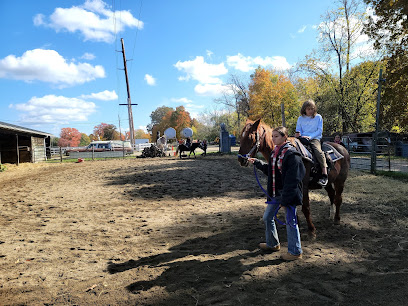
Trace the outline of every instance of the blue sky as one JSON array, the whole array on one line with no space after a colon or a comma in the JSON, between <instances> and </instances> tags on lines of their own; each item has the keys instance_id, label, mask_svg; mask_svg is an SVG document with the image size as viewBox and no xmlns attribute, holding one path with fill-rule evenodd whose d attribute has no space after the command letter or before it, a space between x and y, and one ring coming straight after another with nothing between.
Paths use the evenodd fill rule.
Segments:
<instances>
[{"instance_id":1,"label":"blue sky","mask_svg":"<svg viewBox=\"0 0 408 306\"><path fill-rule=\"evenodd\" d=\"M120 38L124 39L129 75L131 101L139 105L133 107L134 128L145 128L150 121L150 113L160 106L176 107L183 104L193 117L200 119L202 113L223 108L214 102L233 72L247 78L258 65L268 68L286 69L311 52L317 46L317 33L315 27L320 21L320 16L333 6L333 1L324 0L296 1L186 0L130 0L114 1L90 0L40 1L22 0L10 1L0 0L0 34L2 41L0 52L0 121L48 132L58 136L62 127L73 127L86 134L92 133L94 127L102 122L119 126L119 117L122 132L129 129L127 107L118 105L126 102L127 95L122 56Z\"/></svg>"}]
</instances>

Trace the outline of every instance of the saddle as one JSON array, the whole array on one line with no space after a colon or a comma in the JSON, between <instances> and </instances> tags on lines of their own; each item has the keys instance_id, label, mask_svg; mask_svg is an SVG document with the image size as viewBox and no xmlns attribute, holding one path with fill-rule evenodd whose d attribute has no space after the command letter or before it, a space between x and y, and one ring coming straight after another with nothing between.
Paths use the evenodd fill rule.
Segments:
<instances>
[{"instance_id":1,"label":"saddle","mask_svg":"<svg viewBox=\"0 0 408 306\"><path fill-rule=\"evenodd\" d=\"M301 154L303 159L310 161L312 165L310 177L310 181L315 183L319 186L317 183L321 176L321 168L320 164L317 160L308 140L305 138L299 137L301 138L295 138L295 142L297 151ZM322 143L322 150L325 154L326 160L328 167L328 174L334 166L335 162L345 157L340 153L331 145L327 143Z\"/></svg>"}]
</instances>

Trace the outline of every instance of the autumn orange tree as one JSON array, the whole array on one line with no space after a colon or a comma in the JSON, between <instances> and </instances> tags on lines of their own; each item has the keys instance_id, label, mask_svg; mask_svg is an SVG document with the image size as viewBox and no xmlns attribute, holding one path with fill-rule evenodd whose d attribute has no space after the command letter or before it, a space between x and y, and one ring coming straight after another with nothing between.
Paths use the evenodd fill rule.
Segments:
<instances>
[{"instance_id":1,"label":"autumn orange tree","mask_svg":"<svg viewBox=\"0 0 408 306\"><path fill-rule=\"evenodd\" d=\"M150 135L147 133L142 129L137 129L136 131L135 129L134 135L135 139L150 139Z\"/></svg>"},{"instance_id":2,"label":"autumn orange tree","mask_svg":"<svg viewBox=\"0 0 408 306\"><path fill-rule=\"evenodd\" d=\"M297 92L295 88L287 76L272 70L258 67L253 75L251 75L251 80L249 86L249 118L254 120L262 118L265 123L272 126L277 126L282 125L282 118L281 105L284 105L285 122L290 131L295 128L297 117L299 116L300 104L298 99Z\"/></svg>"},{"instance_id":3,"label":"autumn orange tree","mask_svg":"<svg viewBox=\"0 0 408 306\"><path fill-rule=\"evenodd\" d=\"M119 132L117 130L116 126L112 124L111 124L102 123L96 126L95 125L93 132L93 136L100 140L119 140L120 138Z\"/></svg>"},{"instance_id":4,"label":"autumn orange tree","mask_svg":"<svg viewBox=\"0 0 408 306\"><path fill-rule=\"evenodd\" d=\"M58 142L58 146L63 147L76 147L79 145L81 138L81 134L77 129L73 128L62 128L60 133L60 137Z\"/></svg>"},{"instance_id":5,"label":"autumn orange tree","mask_svg":"<svg viewBox=\"0 0 408 306\"><path fill-rule=\"evenodd\" d=\"M160 135L163 135L165 130L170 127L174 128L176 131L176 137L181 139L181 129L188 127L195 129L192 125L195 121L191 118L189 113L185 110L184 106L180 106L175 109L167 107L161 107L154 111L151 116L152 122L149 126L152 133L152 140L156 141L157 132L160 132ZM163 115L159 120L158 114Z\"/></svg>"}]
</instances>

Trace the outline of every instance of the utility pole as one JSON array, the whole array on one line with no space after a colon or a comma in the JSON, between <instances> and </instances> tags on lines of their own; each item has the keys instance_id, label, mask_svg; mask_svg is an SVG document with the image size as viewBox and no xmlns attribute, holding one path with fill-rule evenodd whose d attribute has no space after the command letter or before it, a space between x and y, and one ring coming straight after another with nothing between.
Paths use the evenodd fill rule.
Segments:
<instances>
[{"instance_id":1,"label":"utility pole","mask_svg":"<svg viewBox=\"0 0 408 306\"><path fill-rule=\"evenodd\" d=\"M133 149L134 146L134 129L133 120L132 109L132 105L138 105L136 104L132 104L131 101L129 86L128 76L127 69L127 63L125 54L124 41L122 37L121 40L123 58L125 75L126 79L127 91L127 104L118 104L121 105L127 105L128 107L129 128L130 132L130 142Z\"/></svg>"},{"instance_id":2,"label":"utility pole","mask_svg":"<svg viewBox=\"0 0 408 306\"><path fill-rule=\"evenodd\" d=\"M378 83L377 104L376 117L375 132L372 144L371 161L371 170L370 172L374 174L376 173L376 167L377 147L378 138L379 122L380 108L381 92L381 88L382 82L385 82L385 79L382 79L382 69L380 69Z\"/></svg>"}]
</instances>

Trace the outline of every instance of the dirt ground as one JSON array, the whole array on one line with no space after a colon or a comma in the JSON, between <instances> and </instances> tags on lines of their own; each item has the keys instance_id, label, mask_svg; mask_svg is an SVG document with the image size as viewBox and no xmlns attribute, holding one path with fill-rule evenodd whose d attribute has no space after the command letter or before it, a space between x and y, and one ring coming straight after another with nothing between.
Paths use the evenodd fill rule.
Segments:
<instances>
[{"instance_id":1,"label":"dirt ground","mask_svg":"<svg viewBox=\"0 0 408 306\"><path fill-rule=\"evenodd\" d=\"M312 214L318 232L316 239L308 238L304 216L299 213L304 260L284 263L278 253L265 254L258 249L258 243L264 241L264 228L261 218L265 207L263 194L256 183L252 167L240 168L235 156L208 155L182 160L172 157L55 164L23 164L0 174L0 305L303 305L408 305L408 184L352 170L346 185L341 213L341 225L335 226L329 218L329 200L323 191L312 191ZM285 227L279 226L279 234L284 252L287 246Z\"/></svg>"}]
</instances>

